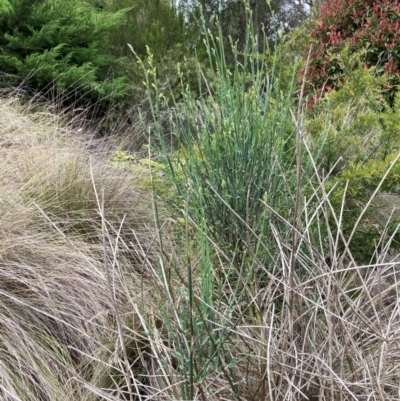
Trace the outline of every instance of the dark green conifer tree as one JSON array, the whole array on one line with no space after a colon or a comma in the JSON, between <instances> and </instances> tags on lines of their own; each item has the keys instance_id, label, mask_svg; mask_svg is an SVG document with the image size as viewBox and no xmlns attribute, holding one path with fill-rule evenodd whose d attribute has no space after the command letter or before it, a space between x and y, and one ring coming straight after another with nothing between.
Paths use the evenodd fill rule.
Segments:
<instances>
[{"instance_id":1,"label":"dark green conifer tree","mask_svg":"<svg viewBox=\"0 0 400 401\"><path fill-rule=\"evenodd\" d=\"M114 100L123 96L125 91L124 79L115 75L113 68L113 59L110 53L109 32L123 24L126 18L126 10L113 13L99 10L85 2L78 0L6 0L0 0L0 70L3 74L3 84L12 85L26 84L32 90L55 94L61 98L80 99L86 102Z\"/></svg>"}]
</instances>

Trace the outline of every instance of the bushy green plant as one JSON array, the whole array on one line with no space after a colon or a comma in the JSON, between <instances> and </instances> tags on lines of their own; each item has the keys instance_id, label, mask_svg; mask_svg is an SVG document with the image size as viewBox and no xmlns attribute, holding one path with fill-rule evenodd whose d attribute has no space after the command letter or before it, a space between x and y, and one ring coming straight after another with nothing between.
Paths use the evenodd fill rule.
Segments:
<instances>
[{"instance_id":1,"label":"bushy green plant","mask_svg":"<svg viewBox=\"0 0 400 401\"><path fill-rule=\"evenodd\" d=\"M358 52L361 61L366 68L375 67L376 74L387 73L390 79L382 89L386 92L387 98L391 104L400 82L400 44L399 40L400 26L398 15L400 7L400 2L396 0L373 1L355 0L331 0L323 2L319 10L318 16L311 30L311 36L314 42L308 76L309 90L314 94L313 103L324 93L338 87L342 81L348 79L336 57L345 47L350 52Z\"/></svg>"},{"instance_id":2,"label":"bushy green plant","mask_svg":"<svg viewBox=\"0 0 400 401\"><path fill-rule=\"evenodd\" d=\"M317 149L322 149L320 153L321 166L325 174L330 174L331 184L337 184L331 203L339 210L345 200L343 232L348 236L356 220L381 181L390 163L397 156L400 131L399 116L400 95L395 96L392 109L388 104L381 90L389 78L385 74L377 76L374 68L367 69L363 68L357 54L350 55L345 52L337 55L337 60L346 76L346 80L328 94L308 113L307 129L311 137L309 142ZM369 213L365 215L351 245L353 254L359 261L369 263L374 253L375 242L380 238L390 216L390 207L384 206L385 213L377 214L380 202L374 201L369 208ZM398 165L396 165L381 185L377 199L395 199L398 195ZM396 228L398 217L393 217L392 222L387 231L389 236ZM396 209L397 200L393 205Z\"/></svg>"},{"instance_id":3,"label":"bushy green plant","mask_svg":"<svg viewBox=\"0 0 400 401\"><path fill-rule=\"evenodd\" d=\"M81 0L39 0L35 1L19 0L11 2L1 0L0 5L3 11L0 16L1 33L0 38L0 64L6 83L14 85L23 83L36 91L46 91L48 95L59 97L62 101L70 98L70 102L91 101L95 102L100 99L117 100L126 93L126 84L122 76L115 76L110 50L109 33L125 22L125 9L115 13L98 11L93 7Z\"/></svg>"},{"instance_id":4,"label":"bushy green plant","mask_svg":"<svg viewBox=\"0 0 400 401\"><path fill-rule=\"evenodd\" d=\"M323 143L322 160L322 167L329 171L340 158L340 163L336 165L335 171L337 172L349 163L364 163L370 160L383 160L398 147L399 120L399 95L394 100L394 107L390 108L381 89L388 81L387 75L376 76L374 68L366 69L362 67L358 53L350 54L344 51L336 56L337 61L346 75L346 80L338 85L337 89L333 90L308 113L307 127L315 146L320 147Z\"/></svg>"},{"instance_id":5,"label":"bushy green plant","mask_svg":"<svg viewBox=\"0 0 400 401\"><path fill-rule=\"evenodd\" d=\"M171 168L169 172L183 199L190 198L190 204L197 205L190 209L193 218L201 221L205 218L211 236L242 261L244 248L251 248L247 225L263 236L268 225L263 200L286 215L291 214L285 208L290 199L290 193L286 183L279 176L282 171L294 170L294 137L295 131L290 113L291 95L280 92L279 79L273 84L266 75L279 76L277 70L280 61L276 59L271 71L267 70L265 60L257 55L257 43L248 36L243 67L237 62L232 73L226 64L221 38L208 37L212 79L206 82L199 71L200 92L211 91L198 99L186 86L182 87L183 104L178 106L171 116L173 141L178 143L178 152L166 155L168 164ZM165 96L156 89L155 119L159 118L158 111L163 107L161 101ZM189 116L200 119L197 126L189 124ZM253 86L246 92L249 71ZM163 133L159 132L159 137L163 139Z\"/></svg>"}]
</instances>

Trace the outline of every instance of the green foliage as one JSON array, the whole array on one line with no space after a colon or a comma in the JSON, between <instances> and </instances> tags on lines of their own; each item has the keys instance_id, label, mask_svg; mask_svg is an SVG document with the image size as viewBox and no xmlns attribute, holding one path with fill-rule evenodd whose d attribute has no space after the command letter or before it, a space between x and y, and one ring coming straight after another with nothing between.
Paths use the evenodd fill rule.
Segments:
<instances>
[{"instance_id":1,"label":"green foliage","mask_svg":"<svg viewBox=\"0 0 400 401\"><path fill-rule=\"evenodd\" d=\"M400 222L400 194L399 190L400 174L400 162L396 159L399 155L398 151L387 157L384 161L370 160L366 164L352 163L337 177L332 181L336 186L332 198L332 205L337 211L343 208L343 222L342 232L346 238L352 237L349 247L355 260L363 264L375 263L376 250L382 242L386 242L390 239L392 251L400 251L400 234L398 230ZM355 224L364 208L366 211L354 232ZM343 242L338 250L343 251ZM385 176L390 166L390 173ZM341 205L345 198L345 206Z\"/></svg>"},{"instance_id":2,"label":"green foliage","mask_svg":"<svg viewBox=\"0 0 400 401\"><path fill-rule=\"evenodd\" d=\"M396 159L398 152L390 154L384 161L369 160L366 164L352 163L339 175L339 180L343 182L350 180L357 185L352 185L348 192L351 198L357 198L361 193L363 197L367 197L365 192L371 192L377 188L387 171L390 164ZM381 191L398 195L400 195L399 181L400 179L400 164L396 162L380 187ZM364 195L361 190L361 189L364 189Z\"/></svg>"},{"instance_id":3,"label":"green foliage","mask_svg":"<svg viewBox=\"0 0 400 401\"><path fill-rule=\"evenodd\" d=\"M1 34L0 39L0 65L7 81L14 85L23 82L35 90L44 91L53 87L57 95L64 99L73 96L93 101L107 97L111 100L116 100L124 96L126 85L123 78L114 76L112 67L113 63L107 38L109 33L125 22L125 11L101 13L86 3L79 0L40 0L36 1L18 0L11 3L2 0L0 3L4 11L0 15Z\"/></svg>"},{"instance_id":4,"label":"green foliage","mask_svg":"<svg viewBox=\"0 0 400 401\"><path fill-rule=\"evenodd\" d=\"M381 88L387 84L388 79L386 75L376 76L375 68L365 69L361 66L357 52L350 56L346 51L336 56L336 60L346 75L346 80L338 85L338 89L332 91L310 111L307 128L318 147L324 145L322 157L322 167L329 171L340 157L341 161L334 171L338 171L349 162L364 163L369 160L383 160L398 147L399 129L399 95L395 100L394 107L390 109Z\"/></svg>"},{"instance_id":5,"label":"green foliage","mask_svg":"<svg viewBox=\"0 0 400 401\"><path fill-rule=\"evenodd\" d=\"M358 52L361 61L365 68L374 67L377 75L387 71L389 78L385 88L387 99L391 105L400 82L400 46L399 37L400 31L399 14L400 4L398 0L385 0L380 2L359 0L332 0L323 2L319 10L318 17L315 21L311 31L311 36L314 42L309 72L309 90L315 94L313 104L323 92L328 92L333 88L337 88L341 81L348 78L335 57L345 48L350 52Z\"/></svg>"},{"instance_id":6,"label":"green foliage","mask_svg":"<svg viewBox=\"0 0 400 401\"><path fill-rule=\"evenodd\" d=\"M400 95L395 96L393 108L389 107L381 88L385 86L388 79L386 75L376 76L374 68L366 69L361 66L357 52L350 56L347 52L343 52L335 57L346 76L346 80L338 86L338 90L333 90L310 111L307 127L314 148L320 149L321 167L326 172L331 171L331 185L337 185L332 198L332 203L338 214L345 198L343 233L348 236L360 214L374 191L380 186L379 197L386 199L397 199L399 184L399 162L394 166L384 182L380 185L390 163L398 155L400 132ZM384 209L373 201L353 238L351 245L353 256L363 263L369 263L374 253L376 242L381 238L392 209L387 205ZM391 235L400 221L396 214L392 219L386 235ZM397 208L398 199L392 206Z\"/></svg>"}]
</instances>

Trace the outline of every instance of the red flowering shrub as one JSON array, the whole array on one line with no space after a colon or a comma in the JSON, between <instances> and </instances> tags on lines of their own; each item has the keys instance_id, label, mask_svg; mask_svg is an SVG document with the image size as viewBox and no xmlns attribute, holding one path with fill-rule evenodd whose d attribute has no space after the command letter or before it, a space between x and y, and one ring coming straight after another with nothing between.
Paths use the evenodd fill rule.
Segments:
<instances>
[{"instance_id":1,"label":"red flowering shrub","mask_svg":"<svg viewBox=\"0 0 400 401\"><path fill-rule=\"evenodd\" d=\"M400 83L400 0L392 0L375 1L369 0L327 0L320 7L319 16L311 30L311 36L314 42L308 73L308 92L315 95L314 101L320 96L337 86L344 79L343 72L335 56L347 46L349 51L360 52L361 62L365 68L375 67L375 72L379 74L386 72L389 76L389 85L384 89L391 104Z\"/></svg>"}]
</instances>

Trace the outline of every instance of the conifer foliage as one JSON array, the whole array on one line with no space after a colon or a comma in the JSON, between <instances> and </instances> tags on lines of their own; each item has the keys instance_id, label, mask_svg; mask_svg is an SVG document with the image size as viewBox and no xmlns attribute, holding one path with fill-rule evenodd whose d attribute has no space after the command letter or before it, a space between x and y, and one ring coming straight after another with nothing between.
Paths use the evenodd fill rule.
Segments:
<instances>
[{"instance_id":1,"label":"conifer foliage","mask_svg":"<svg viewBox=\"0 0 400 401\"><path fill-rule=\"evenodd\" d=\"M112 67L113 63L109 51L108 32L123 23L125 18L125 10L114 13L105 12L79 0L14 0L10 2L6 0L0 0L0 69L4 75L3 79L8 84L15 85L22 82L35 91L43 91L51 88L58 96L69 97L74 93L88 100L97 100L101 98L115 99L123 95L125 86L123 78L115 76Z\"/></svg>"},{"instance_id":2,"label":"conifer foliage","mask_svg":"<svg viewBox=\"0 0 400 401\"><path fill-rule=\"evenodd\" d=\"M337 87L344 77L336 55L346 47L353 52L361 52L361 60L365 68L374 67L377 74L387 73L390 77L389 84L385 89L389 101L393 100L396 89L400 82L400 0L390 0L376 1L370 0L329 0L322 4L319 11L319 16L312 29L311 35L315 42L311 58L312 62L309 68L309 81L311 86L320 94Z\"/></svg>"}]
</instances>

